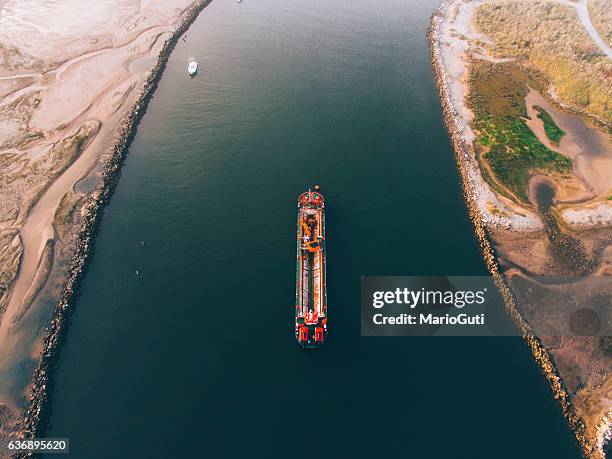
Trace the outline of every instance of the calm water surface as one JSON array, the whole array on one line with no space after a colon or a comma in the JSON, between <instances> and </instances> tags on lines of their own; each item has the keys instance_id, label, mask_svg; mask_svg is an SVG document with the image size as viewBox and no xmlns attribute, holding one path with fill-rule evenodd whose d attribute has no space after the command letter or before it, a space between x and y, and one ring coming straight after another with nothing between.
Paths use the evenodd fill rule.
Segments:
<instances>
[{"instance_id":1,"label":"calm water surface","mask_svg":"<svg viewBox=\"0 0 612 459\"><path fill-rule=\"evenodd\" d=\"M53 394L51 424L45 436L70 436L72 458L256 457L579 458L579 450L545 381L524 343L519 338L361 338L359 296L361 275L486 275L461 195L454 159L443 123L429 61L425 29L437 1L244 0L216 0L201 15L177 47L135 139L103 223L62 352ZM300 191L320 182L327 197L328 271L330 334L325 347L316 353L299 350L293 335L295 201ZM191 81L185 74L189 55L198 57L201 73Z\"/></svg>"}]
</instances>

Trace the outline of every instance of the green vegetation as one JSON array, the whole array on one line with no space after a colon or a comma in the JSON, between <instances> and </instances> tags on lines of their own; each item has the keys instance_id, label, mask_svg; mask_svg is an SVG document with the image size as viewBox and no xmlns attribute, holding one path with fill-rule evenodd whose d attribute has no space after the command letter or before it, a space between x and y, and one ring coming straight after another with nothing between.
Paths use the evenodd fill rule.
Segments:
<instances>
[{"instance_id":1,"label":"green vegetation","mask_svg":"<svg viewBox=\"0 0 612 459\"><path fill-rule=\"evenodd\" d=\"M535 105L534 108L538 113L538 118L542 120L544 125L544 129L548 138L553 144L558 145L562 137L567 133L558 127L548 112L538 105Z\"/></svg>"},{"instance_id":2,"label":"green vegetation","mask_svg":"<svg viewBox=\"0 0 612 459\"><path fill-rule=\"evenodd\" d=\"M571 160L550 150L543 145L522 119L515 117L501 117L497 118L490 115L484 115L479 121L478 125L479 135L479 142L488 149L484 157L492 169L497 179L523 200L527 201L527 183L529 175L532 171L541 171L562 174L569 173L572 168Z\"/></svg>"},{"instance_id":3,"label":"green vegetation","mask_svg":"<svg viewBox=\"0 0 612 459\"><path fill-rule=\"evenodd\" d=\"M521 200L528 202L527 190L528 180L531 173L538 172L561 176L569 174L573 168L571 160L545 147L526 124L524 119L527 115L524 99L530 87L540 89L546 84L541 75L512 62L497 63L481 60L472 61L470 76L470 93L467 100L468 105L475 115L473 126L477 134L476 150L479 158L485 169L489 167L494 177L486 173L482 176L499 191L498 183Z\"/></svg>"}]
</instances>

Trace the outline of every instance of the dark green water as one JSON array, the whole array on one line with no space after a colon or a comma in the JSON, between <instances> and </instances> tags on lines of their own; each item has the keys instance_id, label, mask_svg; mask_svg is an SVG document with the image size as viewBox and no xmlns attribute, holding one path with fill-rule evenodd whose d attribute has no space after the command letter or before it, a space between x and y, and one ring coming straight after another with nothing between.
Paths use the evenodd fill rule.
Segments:
<instances>
[{"instance_id":1,"label":"dark green water","mask_svg":"<svg viewBox=\"0 0 612 459\"><path fill-rule=\"evenodd\" d=\"M462 199L453 154L445 131L429 62L425 28L437 1L244 0L216 0L202 14L175 51L137 135L104 220L61 355L51 407L51 424L45 436L70 436L72 458L255 457L578 458L579 451L545 380L519 338L361 338L359 296L361 275L486 275ZM312 183L321 183L327 199L328 263L330 334L324 349L314 352L300 351L293 336L295 257L295 200ZM187 57L192 54L199 58L201 73L192 81L186 77Z\"/></svg>"}]
</instances>

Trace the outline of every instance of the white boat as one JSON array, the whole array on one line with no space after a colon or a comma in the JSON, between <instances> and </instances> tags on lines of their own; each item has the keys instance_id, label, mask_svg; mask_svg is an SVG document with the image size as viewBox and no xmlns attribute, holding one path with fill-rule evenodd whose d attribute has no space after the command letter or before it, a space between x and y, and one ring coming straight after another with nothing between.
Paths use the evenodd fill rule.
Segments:
<instances>
[{"instance_id":1,"label":"white boat","mask_svg":"<svg viewBox=\"0 0 612 459\"><path fill-rule=\"evenodd\" d=\"M189 60L188 69L187 69L190 76L193 76L197 73L198 65L197 61L192 57Z\"/></svg>"}]
</instances>

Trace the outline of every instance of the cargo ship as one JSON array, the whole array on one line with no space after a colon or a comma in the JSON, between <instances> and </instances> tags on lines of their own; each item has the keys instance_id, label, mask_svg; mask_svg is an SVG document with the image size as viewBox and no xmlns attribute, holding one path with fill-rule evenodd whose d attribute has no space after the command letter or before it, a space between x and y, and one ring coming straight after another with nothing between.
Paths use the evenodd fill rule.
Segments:
<instances>
[{"instance_id":1,"label":"cargo ship","mask_svg":"<svg viewBox=\"0 0 612 459\"><path fill-rule=\"evenodd\" d=\"M317 185L314 191L310 190L301 194L298 199L297 234L296 298L296 309L295 332L298 343L305 348L319 348L325 340L327 335L327 309L326 264L325 229L324 199Z\"/></svg>"}]
</instances>

